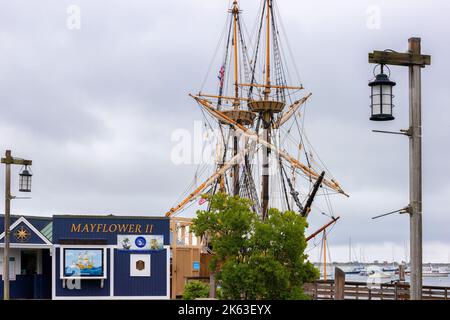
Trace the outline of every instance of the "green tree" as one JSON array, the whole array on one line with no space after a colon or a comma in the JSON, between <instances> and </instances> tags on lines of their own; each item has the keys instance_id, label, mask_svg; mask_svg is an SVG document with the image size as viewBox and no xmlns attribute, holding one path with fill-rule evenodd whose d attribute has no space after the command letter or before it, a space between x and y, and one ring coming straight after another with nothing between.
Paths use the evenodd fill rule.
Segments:
<instances>
[{"instance_id":1,"label":"green tree","mask_svg":"<svg viewBox=\"0 0 450 320\"><path fill-rule=\"evenodd\" d=\"M183 299L188 300L193 300L199 298L208 298L209 294L209 285L201 282L199 281L193 281L191 282L190 282L185 285L183 295Z\"/></svg>"},{"instance_id":2,"label":"green tree","mask_svg":"<svg viewBox=\"0 0 450 320\"><path fill-rule=\"evenodd\" d=\"M210 211L197 211L197 217L193 222L193 230L198 236L205 234L209 237L214 253L209 268L217 274L217 279L221 281L223 297L233 299L304 299L308 298L303 293L303 284L318 278L319 274L317 269L307 260L307 256L304 252L307 245L304 234L307 223L303 217L291 211L281 212L276 209L270 209L267 217L263 222L251 209L251 201L236 196L232 197L225 194L218 194L208 197L210 202Z\"/></svg>"}]
</instances>

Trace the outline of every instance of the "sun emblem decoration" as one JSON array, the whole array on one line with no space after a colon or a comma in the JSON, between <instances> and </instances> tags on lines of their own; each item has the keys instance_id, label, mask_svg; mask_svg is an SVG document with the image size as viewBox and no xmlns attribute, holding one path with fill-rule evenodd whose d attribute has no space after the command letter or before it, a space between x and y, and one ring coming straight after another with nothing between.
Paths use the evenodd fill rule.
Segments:
<instances>
[{"instance_id":1,"label":"sun emblem decoration","mask_svg":"<svg viewBox=\"0 0 450 320\"><path fill-rule=\"evenodd\" d=\"M15 230L14 235L15 239L19 242L24 242L28 241L31 235L31 234L25 227L21 226Z\"/></svg>"}]
</instances>

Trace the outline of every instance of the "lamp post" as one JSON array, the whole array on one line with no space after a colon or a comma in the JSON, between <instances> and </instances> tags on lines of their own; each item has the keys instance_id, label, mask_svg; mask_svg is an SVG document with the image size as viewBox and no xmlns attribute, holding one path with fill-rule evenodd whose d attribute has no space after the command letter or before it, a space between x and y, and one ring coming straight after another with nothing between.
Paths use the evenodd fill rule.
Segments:
<instances>
[{"instance_id":1,"label":"lamp post","mask_svg":"<svg viewBox=\"0 0 450 320\"><path fill-rule=\"evenodd\" d=\"M422 170L421 147L421 68L431 64L431 56L421 54L421 38L411 38L408 40L409 46L409 50L405 53L399 53L391 50L379 51L375 51L369 54L369 63L384 65L406 66L409 70L409 86L410 126L408 130L400 130L401 133L407 135L410 139L410 203L406 210L410 216L410 258L411 264L410 287L410 300L418 300L422 299ZM377 79L369 84L372 88L372 113L371 120L393 120L392 109L392 90L389 97L389 89L382 89L386 85L392 89L394 82L389 83L389 78L381 72L383 82L379 92L381 101L380 104L381 110L374 102L374 85L371 86ZM389 101L390 99L390 116L383 111L383 97Z\"/></svg>"},{"instance_id":2,"label":"lamp post","mask_svg":"<svg viewBox=\"0 0 450 320\"><path fill-rule=\"evenodd\" d=\"M1 163L5 164L5 202L4 225L4 237L3 272L3 296L4 300L9 300L10 296L9 285L9 259L10 237L10 200L16 198L11 195L11 165L21 165L26 167L20 174L19 191L24 192L31 192L31 180L32 174L28 170L28 166L32 166L32 161L23 159L13 158L10 150L6 150L4 158L1 158Z\"/></svg>"}]
</instances>

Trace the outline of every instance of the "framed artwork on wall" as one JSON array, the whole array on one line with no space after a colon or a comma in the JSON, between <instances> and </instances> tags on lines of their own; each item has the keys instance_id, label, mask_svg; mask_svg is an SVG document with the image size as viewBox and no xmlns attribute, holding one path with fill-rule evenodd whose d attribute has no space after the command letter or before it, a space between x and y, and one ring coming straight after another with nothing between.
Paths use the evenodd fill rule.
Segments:
<instances>
[{"instance_id":1,"label":"framed artwork on wall","mask_svg":"<svg viewBox=\"0 0 450 320\"><path fill-rule=\"evenodd\" d=\"M149 254L130 254L130 276L133 277L150 277L151 275L151 255Z\"/></svg>"}]
</instances>

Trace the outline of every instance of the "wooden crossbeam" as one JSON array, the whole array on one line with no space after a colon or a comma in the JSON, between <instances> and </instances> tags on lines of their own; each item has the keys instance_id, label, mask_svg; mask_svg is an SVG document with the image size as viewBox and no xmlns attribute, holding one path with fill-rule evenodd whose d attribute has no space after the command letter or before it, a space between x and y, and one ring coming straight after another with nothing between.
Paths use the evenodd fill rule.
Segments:
<instances>
[{"instance_id":1,"label":"wooden crossbeam","mask_svg":"<svg viewBox=\"0 0 450 320\"><path fill-rule=\"evenodd\" d=\"M1 163L6 164L22 165L26 165L28 166L32 165L32 161L30 160L18 159L10 157L11 158L1 158Z\"/></svg>"},{"instance_id":2,"label":"wooden crossbeam","mask_svg":"<svg viewBox=\"0 0 450 320\"><path fill-rule=\"evenodd\" d=\"M388 51L374 51L371 53L369 53L369 63L382 64L388 65L409 66L418 65L424 67L431 64L431 55L426 55L407 53L400 53Z\"/></svg>"}]
</instances>

